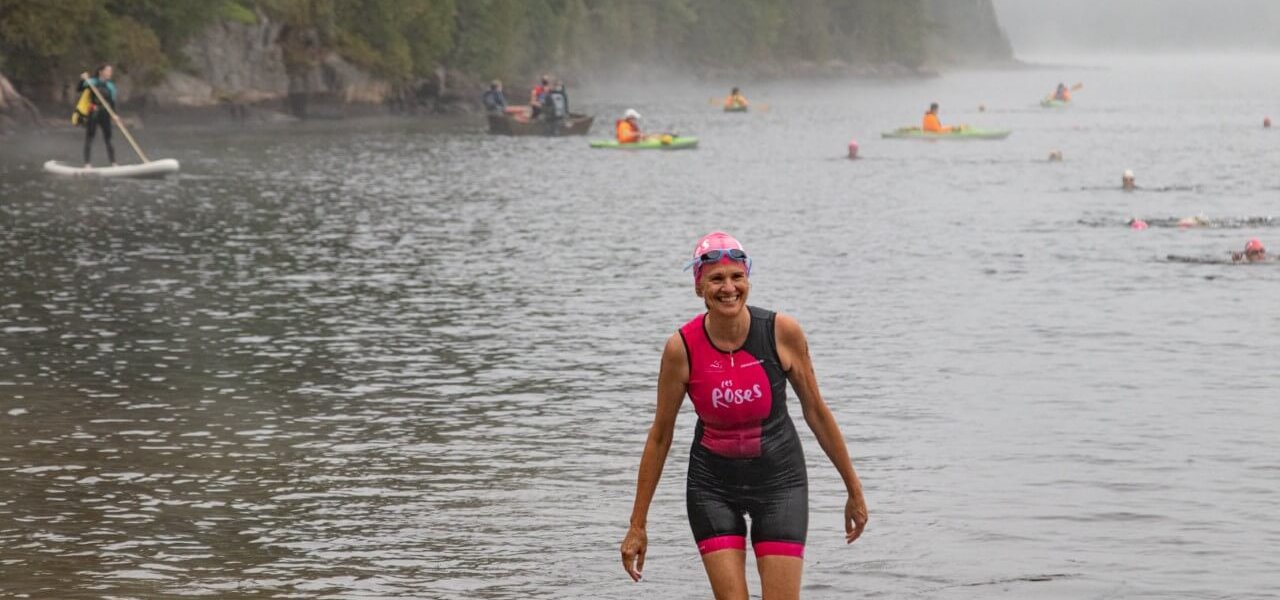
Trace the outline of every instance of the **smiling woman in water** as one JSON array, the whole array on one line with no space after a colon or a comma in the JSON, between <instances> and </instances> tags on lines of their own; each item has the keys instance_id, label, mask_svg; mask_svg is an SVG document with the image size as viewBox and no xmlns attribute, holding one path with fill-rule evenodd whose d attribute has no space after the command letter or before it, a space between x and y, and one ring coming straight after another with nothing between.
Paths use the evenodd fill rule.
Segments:
<instances>
[{"instance_id":1,"label":"smiling woman in water","mask_svg":"<svg viewBox=\"0 0 1280 600\"><path fill-rule=\"evenodd\" d=\"M662 356L655 417L642 455L630 527L620 547L624 567L633 580L640 581L647 549L647 513L672 441L675 420L686 394L692 401L698 416L685 491L689 521L716 599L744 600L748 597L745 568L747 516L751 519L750 534L765 598L775 600L798 599L808 525L808 483L802 446L786 407L787 381L795 388L805 420L843 480L847 497L844 514L846 542L851 543L861 535L869 517L862 490L838 425L819 391L804 332L793 318L748 305L751 261L740 243L726 233L714 232L697 241L691 261L695 294L703 299L707 311L693 318L668 339Z\"/></svg>"}]
</instances>

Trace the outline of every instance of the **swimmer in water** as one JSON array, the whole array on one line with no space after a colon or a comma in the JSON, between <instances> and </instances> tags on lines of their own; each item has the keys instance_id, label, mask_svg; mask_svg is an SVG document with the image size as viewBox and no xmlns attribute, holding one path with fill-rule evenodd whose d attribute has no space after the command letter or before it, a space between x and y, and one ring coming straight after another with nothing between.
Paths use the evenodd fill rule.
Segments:
<instances>
[{"instance_id":1,"label":"swimmer in water","mask_svg":"<svg viewBox=\"0 0 1280 600\"><path fill-rule=\"evenodd\" d=\"M1058 150L1053 150L1049 153L1048 160L1050 162L1062 162L1064 157L1062 151Z\"/></svg>"},{"instance_id":2,"label":"swimmer in water","mask_svg":"<svg viewBox=\"0 0 1280 600\"><path fill-rule=\"evenodd\" d=\"M1205 227L1210 224L1209 220L1203 216L1192 216L1180 218L1177 222L1177 227L1183 229Z\"/></svg>"},{"instance_id":3,"label":"swimmer in water","mask_svg":"<svg viewBox=\"0 0 1280 600\"><path fill-rule=\"evenodd\" d=\"M1126 191L1132 191L1136 189L1135 175L1132 170L1126 169L1122 176L1122 189Z\"/></svg>"},{"instance_id":4,"label":"swimmer in water","mask_svg":"<svg viewBox=\"0 0 1280 600\"><path fill-rule=\"evenodd\" d=\"M799 598L808 520L808 480L801 442L787 410L787 382L796 391L805 421L842 478L847 496L844 509L845 541L850 544L861 535L868 520L866 503L841 431L819 391L805 336L795 319L747 304L752 263L739 241L720 231L700 238L692 253L693 289L707 308L669 337L664 347L658 379L656 411L641 460L630 527L620 547L623 567L633 580L640 581L647 551L647 515L671 445L676 418L687 394L697 414L686 484L687 515L716 599L748 599L745 559L749 532L765 599L786 600Z\"/></svg>"},{"instance_id":5,"label":"swimmer in water","mask_svg":"<svg viewBox=\"0 0 1280 600\"><path fill-rule=\"evenodd\" d=\"M1260 262L1266 260L1266 251L1261 241L1257 237L1249 240L1246 244L1243 252L1232 252L1232 262Z\"/></svg>"}]
</instances>

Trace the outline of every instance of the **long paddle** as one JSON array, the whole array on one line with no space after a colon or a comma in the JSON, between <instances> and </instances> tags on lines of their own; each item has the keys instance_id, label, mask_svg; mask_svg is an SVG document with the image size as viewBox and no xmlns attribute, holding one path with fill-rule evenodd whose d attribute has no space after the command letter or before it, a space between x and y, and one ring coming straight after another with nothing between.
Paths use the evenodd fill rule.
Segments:
<instances>
[{"instance_id":1,"label":"long paddle","mask_svg":"<svg viewBox=\"0 0 1280 600\"><path fill-rule=\"evenodd\" d=\"M141 160L145 163L151 162L146 156L129 132L124 124L103 97L97 89L96 85L88 85L98 99L101 106L105 108L112 119L119 127L134 150Z\"/></svg>"}]
</instances>

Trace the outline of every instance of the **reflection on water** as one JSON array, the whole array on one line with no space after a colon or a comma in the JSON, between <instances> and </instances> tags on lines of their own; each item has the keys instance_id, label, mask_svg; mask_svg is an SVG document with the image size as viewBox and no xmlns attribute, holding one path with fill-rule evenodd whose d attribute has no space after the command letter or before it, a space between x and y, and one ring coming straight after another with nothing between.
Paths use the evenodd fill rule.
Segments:
<instances>
[{"instance_id":1,"label":"reflection on water","mask_svg":"<svg viewBox=\"0 0 1280 600\"><path fill-rule=\"evenodd\" d=\"M713 227L734 231L758 258L752 302L796 315L809 332L820 377L860 464L873 515L866 537L850 548L842 545L840 481L806 431L813 497L806 588L813 597L1203 597L1262 598L1274 592L1280 530L1271 517L1280 473L1271 445L1280 426L1272 361L1280 347L1280 313L1264 308L1280 289L1280 271L1169 263L1159 256L1220 255L1274 231L1276 140L1255 127L1271 65L1205 65L1233 88L1198 86L1198 71L1142 64L1095 72L1070 112L1025 109L1060 72L962 73L932 81L759 88L772 111L730 116L705 107L706 90L580 94L607 122L625 96L653 125L701 135L701 149L686 153L593 153L581 139L488 138L481 123L350 122L258 131L148 130L153 155L180 157L188 170L170 181L98 183L44 178L36 165L79 147L57 134L0 149L0 499L0 590L4 595L122 597L205 596L503 598L706 597L705 580L684 519L682 475L694 417L687 408L652 514L645 584L627 582L615 552L627 519L662 340L700 307L680 266L690 241ZM940 100L947 120L1016 129L999 144L928 144L878 139L878 132L914 122L929 100ZM1205 215L1217 226L1126 231L1132 215ZM1129 166L1167 194L1126 194L1108 186ZM838 160L851 136L861 139L861 161ZM1069 160L1051 165L1038 159L1060 147Z\"/></svg>"}]
</instances>

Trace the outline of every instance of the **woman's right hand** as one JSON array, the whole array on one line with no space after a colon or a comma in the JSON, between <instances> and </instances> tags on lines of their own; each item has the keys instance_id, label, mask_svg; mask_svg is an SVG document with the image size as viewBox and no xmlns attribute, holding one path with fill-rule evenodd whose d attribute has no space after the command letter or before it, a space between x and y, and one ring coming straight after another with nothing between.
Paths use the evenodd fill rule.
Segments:
<instances>
[{"instance_id":1,"label":"woman's right hand","mask_svg":"<svg viewBox=\"0 0 1280 600\"><path fill-rule=\"evenodd\" d=\"M637 582L641 581L647 547L647 534L644 528L632 526L628 531L621 545L622 562L626 571L633 580Z\"/></svg>"},{"instance_id":2,"label":"woman's right hand","mask_svg":"<svg viewBox=\"0 0 1280 600\"><path fill-rule=\"evenodd\" d=\"M846 503L845 512L846 544L851 544L861 536L868 521L868 511L865 500L860 491L857 493L849 495Z\"/></svg>"},{"instance_id":3,"label":"woman's right hand","mask_svg":"<svg viewBox=\"0 0 1280 600\"><path fill-rule=\"evenodd\" d=\"M89 74L86 72L82 72L80 75L80 79L83 81L89 78Z\"/></svg>"}]
</instances>

